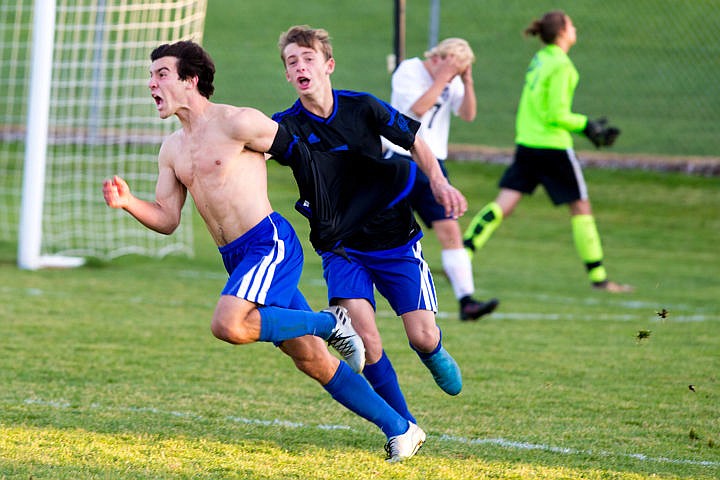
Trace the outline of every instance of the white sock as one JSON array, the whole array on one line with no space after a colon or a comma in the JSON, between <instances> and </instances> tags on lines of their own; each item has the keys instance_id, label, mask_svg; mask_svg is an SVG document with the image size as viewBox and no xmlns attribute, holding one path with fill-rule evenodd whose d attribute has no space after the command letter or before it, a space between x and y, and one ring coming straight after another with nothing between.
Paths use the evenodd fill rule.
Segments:
<instances>
[{"instance_id":1,"label":"white sock","mask_svg":"<svg viewBox=\"0 0 720 480\"><path fill-rule=\"evenodd\" d=\"M474 284L471 261L464 247L459 249L450 249L442 250L442 262L443 268L452 286L455 295L458 300L467 295L472 295L474 292Z\"/></svg>"}]
</instances>

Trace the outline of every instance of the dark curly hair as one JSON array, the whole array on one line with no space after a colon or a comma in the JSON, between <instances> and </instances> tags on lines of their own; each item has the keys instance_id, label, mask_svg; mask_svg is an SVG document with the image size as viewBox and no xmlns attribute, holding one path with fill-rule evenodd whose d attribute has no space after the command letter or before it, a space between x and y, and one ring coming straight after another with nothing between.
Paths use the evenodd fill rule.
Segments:
<instances>
[{"instance_id":1,"label":"dark curly hair","mask_svg":"<svg viewBox=\"0 0 720 480\"><path fill-rule=\"evenodd\" d=\"M163 44L153 50L150 57L152 61L165 57L177 57L177 67L179 78L182 80L196 76L198 77L198 89L201 95L209 99L214 92L214 88L213 84L215 69L214 63L208 53L199 45L191 41L180 41L170 44Z\"/></svg>"}]
</instances>

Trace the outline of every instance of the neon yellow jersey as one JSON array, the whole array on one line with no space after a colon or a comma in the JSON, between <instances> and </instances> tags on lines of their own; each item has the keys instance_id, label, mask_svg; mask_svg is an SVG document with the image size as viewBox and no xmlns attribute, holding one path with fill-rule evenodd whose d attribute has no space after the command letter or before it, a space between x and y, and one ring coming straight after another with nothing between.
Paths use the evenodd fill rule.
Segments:
<instances>
[{"instance_id":1,"label":"neon yellow jersey","mask_svg":"<svg viewBox=\"0 0 720 480\"><path fill-rule=\"evenodd\" d=\"M529 147L565 149L572 148L573 144L570 132L581 132L586 126L588 116L572 113L571 108L574 94L579 78L577 70L567 54L554 43L539 50L533 58L528 68L516 118L516 143Z\"/></svg>"}]
</instances>

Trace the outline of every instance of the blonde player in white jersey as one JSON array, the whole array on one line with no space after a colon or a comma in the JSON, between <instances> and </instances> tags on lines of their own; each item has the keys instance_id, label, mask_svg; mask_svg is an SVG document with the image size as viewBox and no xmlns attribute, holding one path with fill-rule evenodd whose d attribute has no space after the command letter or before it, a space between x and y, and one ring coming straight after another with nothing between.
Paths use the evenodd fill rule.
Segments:
<instances>
[{"instance_id":1,"label":"blonde player in white jersey","mask_svg":"<svg viewBox=\"0 0 720 480\"><path fill-rule=\"evenodd\" d=\"M447 38L425 53L425 60L415 57L402 61L392 76L391 105L402 113L421 122L418 135L424 139L439 162L443 173L448 176L444 163L448 154L448 142L451 119L453 115L469 122L474 120L476 113L476 98L473 85L472 66L475 56L468 42L459 38ZM454 293L460 304L460 320L474 320L493 311L499 303L496 298L484 302L474 299L474 284L471 260L463 244L462 235L458 220L446 216L443 208L435 201L426 176L419 172L410 197L412 207L428 228L434 229L442 248L442 260L443 268L452 286ZM389 142L383 142L386 149L386 158L404 157L411 161L409 152Z\"/></svg>"}]
</instances>

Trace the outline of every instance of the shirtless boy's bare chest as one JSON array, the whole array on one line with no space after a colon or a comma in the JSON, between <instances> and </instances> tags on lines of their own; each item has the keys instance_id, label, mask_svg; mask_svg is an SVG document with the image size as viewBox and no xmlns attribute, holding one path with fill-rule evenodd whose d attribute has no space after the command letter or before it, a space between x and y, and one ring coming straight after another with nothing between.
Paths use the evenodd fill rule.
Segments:
<instances>
[{"instance_id":1,"label":"shirtless boy's bare chest","mask_svg":"<svg viewBox=\"0 0 720 480\"><path fill-rule=\"evenodd\" d=\"M220 181L239 167L239 160L243 155L244 150L242 145L217 135L207 135L200 140L193 138L185 138L181 143L175 163L175 171L179 180L189 188L198 182L206 184Z\"/></svg>"}]
</instances>

